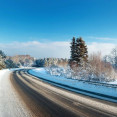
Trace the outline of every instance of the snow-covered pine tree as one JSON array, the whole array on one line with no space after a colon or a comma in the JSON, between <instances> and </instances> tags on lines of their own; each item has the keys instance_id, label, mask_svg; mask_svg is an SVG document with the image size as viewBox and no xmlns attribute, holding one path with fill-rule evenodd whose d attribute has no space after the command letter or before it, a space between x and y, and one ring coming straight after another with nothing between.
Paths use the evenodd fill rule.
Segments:
<instances>
[{"instance_id":1,"label":"snow-covered pine tree","mask_svg":"<svg viewBox=\"0 0 117 117\"><path fill-rule=\"evenodd\" d=\"M9 58L10 59L5 60L6 69L7 68L18 68L18 65L15 63Z\"/></svg>"},{"instance_id":2,"label":"snow-covered pine tree","mask_svg":"<svg viewBox=\"0 0 117 117\"><path fill-rule=\"evenodd\" d=\"M76 41L75 37L72 38L71 47L70 45L71 50L70 53L71 51L71 56L69 62L70 67L73 69L75 67L76 63L75 59L76 53Z\"/></svg>"},{"instance_id":3,"label":"snow-covered pine tree","mask_svg":"<svg viewBox=\"0 0 117 117\"><path fill-rule=\"evenodd\" d=\"M76 43L75 46L76 44L75 51L75 58L74 58L76 62L77 60L77 63L79 63L81 58L80 51L80 45L79 41L80 43L79 38L76 39Z\"/></svg>"},{"instance_id":4,"label":"snow-covered pine tree","mask_svg":"<svg viewBox=\"0 0 117 117\"><path fill-rule=\"evenodd\" d=\"M76 46L75 37L73 37L72 40L70 48L71 48L71 55L70 60L73 61L74 61L75 56L76 52Z\"/></svg>"},{"instance_id":5,"label":"snow-covered pine tree","mask_svg":"<svg viewBox=\"0 0 117 117\"><path fill-rule=\"evenodd\" d=\"M76 39L74 38L76 37L73 37L70 48L71 48L71 58L69 63L72 69L75 67L79 67L77 66L82 67L86 67L86 63L88 62L88 55L87 46L85 45L85 41L80 37Z\"/></svg>"},{"instance_id":6,"label":"snow-covered pine tree","mask_svg":"<svg viewBox=\"0 0 117 117\"><path fill-rule=\"evenodd\" d=\"M88 56L87 45L86 47L85 42L82 38L82 37L78 38L77 37L76 44L76 54L75 59L77 62L79 66L84 66L88 61Z\"/></svg>"},{"instance_id":7,"label":"snow-covered pine tree","mask_svg":"<svg viewBox=\"0 0 117 117\"><path fill-rule=\"evenodd\" d=\"M5 62L6 56L2 50L0 50L0 70L6 67L5 64Z\"/></svg>"}]
</instances>

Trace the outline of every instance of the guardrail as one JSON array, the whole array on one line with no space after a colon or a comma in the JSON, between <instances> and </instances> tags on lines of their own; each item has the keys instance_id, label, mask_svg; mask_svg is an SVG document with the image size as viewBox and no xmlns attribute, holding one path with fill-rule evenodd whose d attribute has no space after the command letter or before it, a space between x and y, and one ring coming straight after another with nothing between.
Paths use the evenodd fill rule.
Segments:
<instances>
[{"instance_id":1,"label":"guardrail","mask_svg":"<svg viewBox=\"0 0 117 117\"><path fill-rule=\"evenodd\" d=\"M29 73L29 70L25 71L25 73L27 73L31 76L38 78L45 82L49 83L55 86L66 89L73 92L83 94L91 97L100 99L105 100L112 102L117 103L117 97L113 96L100 93L95 92L82 89L73 87L68 85L63 84L48 80L44 78L36 76L37 75L33 75ZM111 84L100 83L102 85L108 86L107 85L110 87L109 85ZM94 81L93 83L95 83ZM97 83L95 84L97 85ZM98 84L99 86L99 82Z\"/></svg>"},{"instance_id":2,"label":"guardrail","mask_svg":"<svg viewBox=\"0 0 117 117\"><path fill-rule=\"evenodd\" d=\"M104 86L108 87L117 88L117 84L113 84L103 83L91 81L81 80L77 80L80 81L81 81L85 83L85 82L91 84Z\"/></svg>"},{"instance_id":3,"label":"guardrail","mask_svg":"<svg viewBox=\"0 0 117 117\"><path fill-rule=\"evenodd\" d=\"M73 80L77 80L81 82L88 83L90 84L103 86L108 87L117 88L117 84L114 84L104 83L93 81L84 80L72 79ZM30 68L28 69L22 69L22 71L26 72L32 69L30 69ZM70 79L70 78L69 77L69 79Z\"/></svg>"}]
</instances>

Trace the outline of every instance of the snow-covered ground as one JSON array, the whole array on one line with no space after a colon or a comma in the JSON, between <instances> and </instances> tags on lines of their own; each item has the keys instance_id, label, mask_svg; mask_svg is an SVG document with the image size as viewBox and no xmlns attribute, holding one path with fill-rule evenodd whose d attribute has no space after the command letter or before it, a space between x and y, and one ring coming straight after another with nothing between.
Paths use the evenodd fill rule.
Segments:
<instances>
[{"instance_id":1,"label":"snow-covered ground","mask_svg":"<svg viewBox=\"0 0 117 117\"><path fill-rule=\"evenodd\" d=\"M71 69L70 66L67 66L66 68L54 65L53 65L49 67L47 67L45 68L48 73L54 76L61 76L67 78L81 80L86 81L90 81L100 83L111 83L109 82L114 83L112 82L117 80L117 74L114 70L110 71L111 70L105 71L96 71L96 69L88 67L85 69L84 69L81 67L75 68L75 70Z\"/></svg>"},{"instance_id":2,"label":"snow-covered ground","mask_svg":"<svg viewBox=\"0 0 117 117\"><path fill-rule=\"evenodd\" d=\"M82 89L87 91L91 91L92 92L106 95L116 97L117 99L117 88L114 88L102 86L98 85L90 84L86 82L79 81L74 79L68 79L64 77L54 76L51 75L47 73L45 69L43 68L36 68L38 69L33 69L29 71L29 73L36 76L47 80L52 81L56 83L58 83L69 86L75 88ZM87 94L86 92L84 93L88 95L90 94ZM92 95L90 93L91 97ZM106 100L106 97L105 98Z\"/></svg>"},{"instance_id":3,"label":"snow-covered ground","mask_svg":"<svg viewBox=\"0 0 117 117\"><path fill-rule=\"evenodd\" d=\"M8 70L10 69L3 69L5 70L0 70L0 117L30 117L29 111L23 106L19 97L17 93L12 85L10 81L10 75L11 71L12 70L16 70L14 69Z\"/></svg>"},{"instance_id":4,"label":"snow-covered ground","mask_svg":"<svg viewBox=\"0 0 117 117\"><path fill-rule=\"evenodd\" d=\"M110 84L117 84L117 80L116 80L112 82L107 82Z\"/></svg>"}]
</instances>

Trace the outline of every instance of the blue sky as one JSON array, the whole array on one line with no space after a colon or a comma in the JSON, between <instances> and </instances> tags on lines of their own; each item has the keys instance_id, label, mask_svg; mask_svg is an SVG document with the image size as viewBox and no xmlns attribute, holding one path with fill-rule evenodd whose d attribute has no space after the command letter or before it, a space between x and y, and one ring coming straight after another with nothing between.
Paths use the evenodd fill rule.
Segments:
<instances>
[{"instance_id":1,"label":"blue sky","mask_svg":"<svg viewBox=\"0 0 117 117\"><path fill-rule=\"evenodd\" d=\"M117 43L117 0L0 0L0 43L8 44L10 43L19 42L23 43L24 42L32 42L36 41L41 43L45 43L66 41L70 41L73 36L82 36L87 43L94 43L92 42L101 43Z\"/></svg>"}]
</instances>

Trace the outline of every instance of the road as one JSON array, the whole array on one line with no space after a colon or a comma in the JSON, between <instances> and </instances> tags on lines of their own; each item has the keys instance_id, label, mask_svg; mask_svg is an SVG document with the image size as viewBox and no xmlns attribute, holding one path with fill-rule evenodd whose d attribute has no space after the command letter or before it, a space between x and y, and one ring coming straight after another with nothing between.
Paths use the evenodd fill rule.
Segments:
<instances>
[{"instance_id":1,"label":"road","mask_svg":"<svg viewBox=\"0 0 117 117\"><path fill-rule=\"evenodd\" d=\"M11 79L12 83L19 93L29 109L34 115L35 116L39 116L46 117L44 116L51 117L49 116L58 117L97 117L95 116L102 117L109 117L116 116L117 114L116 109L117 111L117 104L115 103L108 102L101 100L96 99L86 96L84 96L80 94L76 94L72 92L53 86L38 79L22 71L17 71L12 74ZM92 104L87 103L83 103L84 101L86 102L90 102ZM98 105L96 106L94 108L94 105Z\"/></svg>"},{"instance_id":2,"label":"road","mask_svg":"<svg viewBox=\"0 0 117 117\"><path fill-rule=\"evenodd\" d=\"M8 97L11 99L6 99L4 98L2 102L0 99L0 111L1 116L0 117L16 117L16 115L20 117L30 116L35 117L117 117L117 103L108 102L106 101L93 98L79 94L73 93L75 92L68 91L64 89L53 86L52 85L42 81L39 79L35 77L28 74L25 70L20 70L22 71L15 71L11 73L0 81L0 88L2 88L3 94L7 93L3 97ZM10 104L8 105L6 104L5 108L2 112L1 107L2 109L1 102L3 106L6 103ZM7 115L4 114L7 113ZM3 89L6 88L5 90Z\"/></svg>"}]
</instances>

